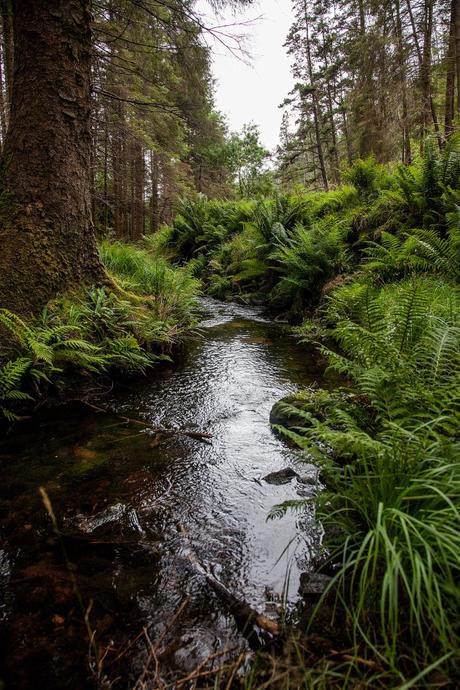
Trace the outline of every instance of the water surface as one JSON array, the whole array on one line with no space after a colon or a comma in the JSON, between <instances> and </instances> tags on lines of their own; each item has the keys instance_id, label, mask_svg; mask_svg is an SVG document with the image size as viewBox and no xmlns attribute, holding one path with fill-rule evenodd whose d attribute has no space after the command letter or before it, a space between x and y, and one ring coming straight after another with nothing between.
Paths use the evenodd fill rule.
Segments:
<instances>
[{"instance_id":1,"label":"water surface","mask_svg":"<svg viewBox=\"0 0 460 690\"><path fill-rule=\"evenodd\" d=\"M224 646L244 645L244 640L194 563L198 562L229 589L262 612L274 617L297 601L300 571L307 570L321 540L321 529L314 519L313 508L300 514L290 512L283 519L266 521L272 505L295 498L313 496L314 486L294 480L281 486L265 482L265 475L290 466L303 476L308 472L299 452L280 441L269 428L269 411L275 402L296 389L322 380L321 364L289 335L285 326L268 321L257 309L205 299L201 330L188 346L180 366L156 372L109 402L121 414L148 422L149 426L200 431L212 436L207 443L182 435L146 431L102 414L79 414L43 420L33 434L15 433L3 445L1 472L6 481L2 498L12 520L35 522L20 511L27 509L43 513L35 490L39 484L46 485L64 530L115 538L127 542L114 550L111 569L102 575L101 588L109 588L130 616L132 627L148 625L152 640L164 635L166 627L186 599L187 605L166 636L180 639L169 663L184 670ZM0 557L0 594L4 594L0 617L14 614L14 605L8 597L8 574L14 566L14 555L6 542Z\"/></svg>"}]
</instances>

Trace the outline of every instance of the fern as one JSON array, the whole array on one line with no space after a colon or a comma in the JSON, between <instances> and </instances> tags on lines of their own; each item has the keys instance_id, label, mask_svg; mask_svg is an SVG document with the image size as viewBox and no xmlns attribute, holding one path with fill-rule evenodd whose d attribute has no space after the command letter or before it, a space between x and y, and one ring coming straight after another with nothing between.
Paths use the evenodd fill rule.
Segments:
<instances>
[{"instance_id":1,"label":"fern","mask_svg":"<svg viewBox=\"0 0 460 690\"><path fill-rule=\"evenodd\" d=\"M19 357L14 360L7 361L0 369L0 414L10 422L20 419L20 415L13 411L10 405L20 402L32 400L31 396L21 388L25 377L31 368L32 363L28 357Z\"/></svg>"}]
</instances>

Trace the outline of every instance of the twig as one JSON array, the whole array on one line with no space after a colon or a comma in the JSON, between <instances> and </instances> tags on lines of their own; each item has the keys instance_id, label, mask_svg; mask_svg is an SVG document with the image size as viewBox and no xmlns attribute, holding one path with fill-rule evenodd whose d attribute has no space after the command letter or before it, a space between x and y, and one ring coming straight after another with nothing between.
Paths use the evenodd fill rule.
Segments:
<instances>
[{"instance_id":1,"label":"twig","mask_svg":"<svg viewBox=\"0 0 460 690\"><path fill-rule=\"evenodd\" d=\"M188 605L190 601L187 596L181 603L179 607L172 618L166 626L165 629L161 635L158 640L159 645L165 638L167 634L171 629L174 624Z\"/></svg>"},{"instance_id":2,"label":"twig","mask_svg":"<svg viewBox=\"0 0 460 690\"><path fill-rule=\"evenodd\" d=\"M226 605L231 614L236 618L245 622L244 629L254 625L274 636L280 635L280 628L277 622L259 613L243 600L236 597L233 593L206 570L198 560L194 552L191 550L187 558L204 577L207 583ZM188 535L184 527L180 525L181 532L188 538Z\"/></svg>"},{"instance_id":3,"label":"twig","mask_svg":"<svg viewBox=\"0 0 460 690\"><path fill-rule=\"evenodd\" d=\"M153 426L144 421L129 417L126 416L112 410L101 407L87 401L82 400L78 400L81 404L85 405L98 412L115 416L127 423L137 424L158 433L162 433L168 435L184 435L193 439L208 443L213 437L213 435L209 433L189 430L169 428L158 426Z\"/></svg>"},{"instance_id":4,"label":"twig","mask_svg":"<svg viewBox=\"0 0 460 690\"><path fill-rule=\"evenodd\" d=\"M338 656L341 660L359 664L371 669L376 670L381 670L381 666L377 662L373 660L368 660L363 658L359 656L355 656L335 650L331 650L330 653L333 656Z\"/></svg>"}]
</instances>

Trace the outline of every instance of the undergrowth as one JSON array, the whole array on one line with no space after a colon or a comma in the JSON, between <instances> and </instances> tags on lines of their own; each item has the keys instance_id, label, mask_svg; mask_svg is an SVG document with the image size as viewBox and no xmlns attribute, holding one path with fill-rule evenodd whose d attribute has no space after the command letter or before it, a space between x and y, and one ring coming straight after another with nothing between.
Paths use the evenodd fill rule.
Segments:
<instances>
[{"instance_id":1,"label":"undergrowth","mask_svg":"<svg viewBox=\"0 0 460 690\"><path fill-rule=\"evenodd\" d=\"M379 280L395 280L414 273L439 273L457 280L460 273L458 208L460 204L460 141L453 136L441 154L430 141L425 148L425 155L410 166L398 166L391 172L371 158L357 161L343 173L348 185L329 192L282 194L255 202L246 200L235 202L208 200L202 196L184 202L170 227L165 227L148 241L172 261L187 264L194 275L202 279L206 292L218 298L262 302L274 312L283 314L296 323L318 306L331 280L362 270L377 271Z\"/></svg>"},{"instance_id":2,"label":"undergrowth","mask_svg":"<svg viewBox=\"0 0 460 690\"><path fill-rule=\"evenodd\" d=\"M203 279L206 291L218 298L256 300L300 323L315 308L315 322L307 320L296 330L304 340L320 339L321 352L347 385L334 393L314 389L278 404L278 411L284 419L275 429L322 466L327 489L318 499L318 513L326 528L328 564L335 576L311 616L308 631L312 632L328 601L333 600L331 625L340 627L352 660L346 674L336 663L307 666L301 652L296 666L283 677L284 688L292 681L306 687L457 687L460 676L460 436L460 140L453 136L441 153L428 141L424 155L411 166L388 170L371 159L356 162L344 175L348 185L331 192L279 197L260 201L240 215L233 204L231 226L214 224L205 199L187 205L171 228L162 230L164 243L174 260L187 264L191 273ZM274 507L271 517L279 517L286 509L302 509L302 501ZM376 673L359 673L360 664Z\"/></svg>"},{"instance_id":3,"label":"undergrowth","mask_svg":"<svg viewBox=\"0 0 460 690\"><path fill-rule=\"evenodd\" d=\"M222 202L201 197L185 201L172 225L145 239L143 248L105 241L100 253L114 284L58 298L31 324L4 310L0 310L0 327L10 335L9 352L3 351L0 373L0 414L13 421L27 404L68 380L69 374L145 371L192 327L199 281L213 297L259 302L301 324L296 331L305 340L317 340L330 366L347 384L333 393L312 388L277 405L281 418L275 430L322 466L327 489L318 498L318 514L326 529L330 585L311 614L305 633L311 633L332 598L331 624L339 627L349 653L348 666L323 658L308 659L301 649L293 662L263 687L458 687L460 676L460 295L460 140L453 135L441 153L428 142L424 156L410 166L388 170L371 159L356 162L344 175L348 185L330 192L278 196L260 201ZM251 671L240 681L245 688L257 687L261 677ZM302 509L302 501L274 507L272 518L291 508ZM304 319L315 309L315 322Z\"/></svg>"},{"instance_id":4,"label":"undergrowth","mask_svg":"<svg viewBox=\"0 0 460 690\"><path fill-rule=\"evenodd\" d=\"M20 419L32 404L49 394L58 392L72 386L77 379L90 375L119 376L124 374L143 373L158 361L168 359L172 349L194 325L199 283L185 270L171 267L164 258L154 256L148 248L136 247L118 242L104 241L101 246L101 257L113 281L111 285L83 289L77 293L64 295L50 302L39 316L33 320L26 320L4 309L0 309L0 326L5 334L0 355L0 416L10 422Z\"/></svg>"}]
</instances>

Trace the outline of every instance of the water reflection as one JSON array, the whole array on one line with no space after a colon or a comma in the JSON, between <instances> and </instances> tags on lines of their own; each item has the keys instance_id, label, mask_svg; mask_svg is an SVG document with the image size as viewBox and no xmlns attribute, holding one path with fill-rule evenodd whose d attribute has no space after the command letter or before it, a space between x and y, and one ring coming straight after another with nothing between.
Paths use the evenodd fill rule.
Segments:
<instances>
[{"instance_id":1,"label":"water reflection","mask_svg":"<svg viewBox=\"0 0 460 690\"><path fill-rule=\"evenodd\" d=\"M267 474L290 466L305 474L299 453L283 444L270 430L269 413L273 403L297 388L321 379L321 367L285 331L283 326L266 320L260 310L205 300L201 331L187 349L181 366L155 374L112 401L118 410L131 417L147 419L151 426L201 431L213 436L210 444L182 435L157 432L145 433L104 415L63 413L62 419L40 421L28 436L21 431L7 439L0 451L3 489L0 501L13 526L46 519L36 488L45 483L64 529L96 535L103 543L114 544L98 582L115 592L126 619L132 614L134 631L147 623L153 640L167 633L165 641L177 639L171 666L192 667L197 660L226 645L243 645L243 639L193 562L194 558L228 588L264 613L277 614L281 600L296 601L300 571L308 567L322 536L312 509L302 514L288 513L283 519L266 522L272 505L290 499L311 496L315 488L296 479L278 486L262 480ZM9 573L9 554L0 552L0 593ZM170 623L186 598L189 604L175 624ZM300 521L302 535L293 541ZM93 567L103 562L98 554Z\"/></svg>"},{"instance_id":2,"label":"water reflection","mask_svg":"<svg viewBox=\"0 0 460 690\"><path fill-rule=\"evenodd\" d=\"M165 538L160 581L155 596L142 596L142 606L153 619L165 619L171 612L171 601L177 602L177 592L186 592L202 604L198 609L198 620L191 621L191 635L204 626L208 635L213 628L216 639L222 635L222 620L208 609L209 589L192 575L184 559L190 547L203 565L211 569L224 584L260 610L273 611L271 600L285 597L295 601L299 583L299 567L305 568L321 537L321 530L311 513L302 515L302 539L293 541L299 516L292 512L282 519L267 522L267 515L274 504L308 494L309 488L294 480L290 484L273 486L263 481L264 475L288 466L299 469L300 453L289 448L272 434L268 421L270 409L277 400L302 385L310 384L319 373L291 337L284 335L281 327L264 319L257 310L208 301L206 307L212 315L204 319L202 334L190 349L181 367L155 383L146 385L124 402L124 409L142 415L153 424L199 430L213 434L212 445L206 445L183 438L174 441L176 456L164 467L170 486L167 503L159 507L154 497L150 517L147 498L142 506L143 528L154 532L160 513ZM172 449L170 441L155 450L159 457ZM185 540L181 527L187 532ZM293 558L295 552L302 558Z\"/></svg>"}]
</instances>

